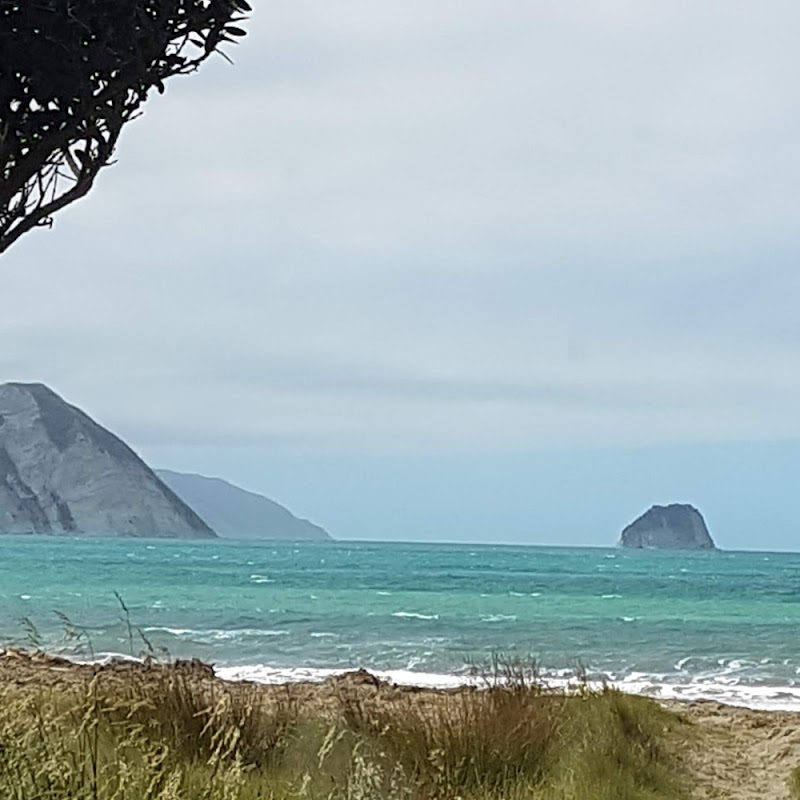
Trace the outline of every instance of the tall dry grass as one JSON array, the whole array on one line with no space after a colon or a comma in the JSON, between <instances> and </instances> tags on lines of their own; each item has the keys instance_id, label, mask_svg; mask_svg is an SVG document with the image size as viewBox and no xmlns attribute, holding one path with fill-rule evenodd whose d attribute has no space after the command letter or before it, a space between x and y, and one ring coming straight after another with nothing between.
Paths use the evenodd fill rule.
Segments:
<instances>
[{"instance_id":1,"label":"tall dry grass","mask_svg":"<svg viewBox=\"0 0 800 800\"><path fill-rule=\"evenodd\" d=\"M791 771L788 782L789 786L790 796L793 800L800 800L800 765Z\"/></svg>"},{"instance_id":2,"label":"tall dry grass","mask_svg":"<svg viewBox=\"0 0 800 800\"><path fill-rule=\"evenodd\" d=\"M0 797L15 800L215 800L494 800L673 800L684 796L678 763L671 755L671 741L681 722L647 699L628 697L612 690L554 693L528 677L489 683L485 688L452 692L404 691L343 681L300 695L292 691L220 682L197 670L174 665L98 672L48 685L42 681L0 685Z\"/></svg>"}]
</instances>

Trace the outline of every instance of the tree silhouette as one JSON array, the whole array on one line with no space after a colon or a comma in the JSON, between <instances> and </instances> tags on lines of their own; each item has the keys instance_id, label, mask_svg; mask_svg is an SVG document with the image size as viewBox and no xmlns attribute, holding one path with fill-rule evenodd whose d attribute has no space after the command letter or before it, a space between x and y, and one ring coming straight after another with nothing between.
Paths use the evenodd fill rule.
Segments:
<instances>
[{"instance_id":1,"label":"tree silhouette","mask_svg":"<svg viewBox=\"0 0 800 800\"><path fill-rule=\"evenodd\" d=\"M89 192L100 169L109 164L123 126L137 116L151 89L164 92L164 80L174 75L191 73L222 45L246 34L238 25L252 9L246 0L0 0L0 191L0 254L32 228L52 225L53 214Z\"/></svg>"}]
</instances>

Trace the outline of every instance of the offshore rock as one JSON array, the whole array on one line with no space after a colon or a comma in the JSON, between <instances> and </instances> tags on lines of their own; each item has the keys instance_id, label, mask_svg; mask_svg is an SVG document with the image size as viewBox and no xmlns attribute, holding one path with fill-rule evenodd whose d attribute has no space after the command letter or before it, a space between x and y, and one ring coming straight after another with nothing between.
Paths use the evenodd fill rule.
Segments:
<instances>
[{"instance_id":1,"label":"offshore rock","mask_svg":"<svg viewBox=\"0 0 800 800\"><path fill-rule=\"evenodd\" d=\"M620 547L646 549L673 549L712 550L716 548L701 514L696 508L687 504L671 504L666 506L656 505L652 507L623 530L619 542Z\"/></svg>"},{"instance_id":2,"label":"offshore rock","mask_svg":"<svg viewBox=\"0 0 800 800\"><path fill-rule=\"evenodd\" d=\"M296 517L286 508L265 496L244 490L222 479L158 469L156 474L180 497L200 514L213 528L220 537L248 539L323 540L332 538L323 528L307 520Z\"/></svg>"},{"instance_id":3,"label":"offshore rock","mask_svg":"<svg viewBox=\"0 0 800 800\"><path fill-rule=\"evenodd\" d=\"M121 440L42 384L7 383L0 386L0 533L13 534L91 535L190 538L212 538L216 535L207 524L156 476L152 470Z\"/></svg>"}]
</instances>

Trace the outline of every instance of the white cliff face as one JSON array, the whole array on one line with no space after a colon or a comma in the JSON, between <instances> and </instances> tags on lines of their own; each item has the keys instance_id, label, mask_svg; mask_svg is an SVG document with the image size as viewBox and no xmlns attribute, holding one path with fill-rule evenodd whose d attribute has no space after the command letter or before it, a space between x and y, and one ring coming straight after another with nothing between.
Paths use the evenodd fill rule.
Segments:
<instances>
[{"instance_id":1,"label":"white cliff face","mask_svg":"<svg viewBox=\"0 0 800 800\"><path fill-rule=\"evenodd\" d=\"M194 538L216 536L206 523L168 488L127 445L75 407L69 405L48 388L39 384L0 384L0 533L88 534L93 535Z\"/></svg>"}]
</instances>

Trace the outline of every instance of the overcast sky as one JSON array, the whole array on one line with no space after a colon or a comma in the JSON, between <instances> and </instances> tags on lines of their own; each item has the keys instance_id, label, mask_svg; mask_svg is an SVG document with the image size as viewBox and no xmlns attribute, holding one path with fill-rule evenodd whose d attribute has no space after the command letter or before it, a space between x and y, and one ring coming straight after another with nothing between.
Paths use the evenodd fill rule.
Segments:
<instances>
[{"instance_id":1,"label":"overcast sky","mask_svg":"<svg viewBox=\"0 0 800 800\"><path fill-rule=\"evenodd\" d=\"M280 500L343 537L610 544L629 520L653 502L689 500L705 511L720 544L731 547L800 548L800 526L793 508L800 465L800 92L800 6L791 1L538 2L534 0L260 0L243 44L191 77L174 79L121 138L117 164L104 172L90 197L58 215L54 229L26 235L1 261L0 377L44 382L118 433L153 464L220 475Z\"/></svg>"}]
</instances>

